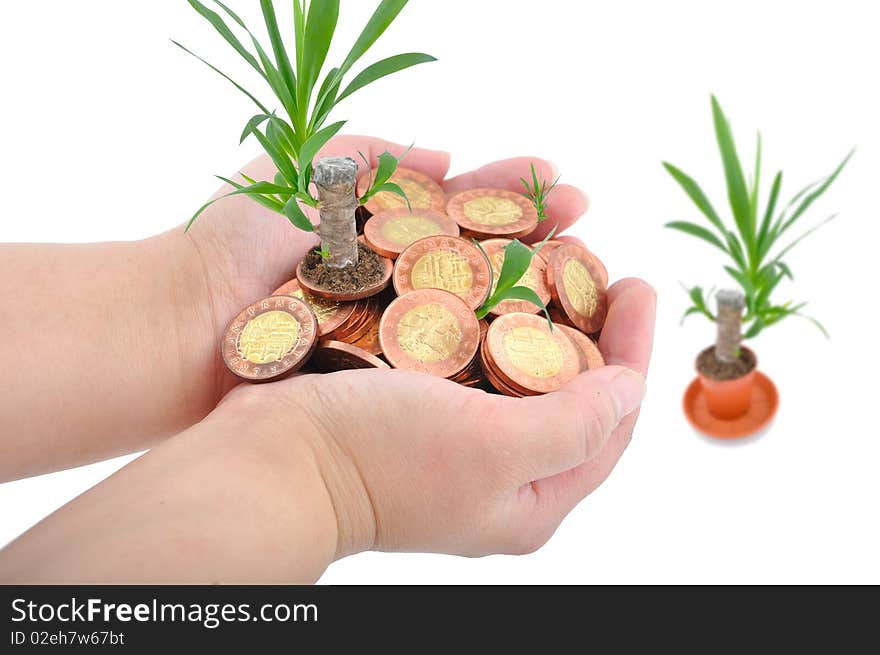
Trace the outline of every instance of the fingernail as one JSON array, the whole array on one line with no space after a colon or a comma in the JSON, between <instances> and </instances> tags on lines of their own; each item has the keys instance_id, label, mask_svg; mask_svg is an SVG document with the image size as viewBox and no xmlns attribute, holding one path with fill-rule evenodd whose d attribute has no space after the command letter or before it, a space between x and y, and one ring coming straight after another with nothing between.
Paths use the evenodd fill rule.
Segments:
<instances>
[{"instance_id":1,"label":"fingernail","mask_svg":"<svg viewBox=\"0 0 880 655\"><path fill-rule=\"evenodd\" d=\"M646 382L643 376L630 369L625 369L609 381L609 390L617 405L620 417L625 417L638 408L644 398L646 390Z\"/></svg>"}]
</instances>

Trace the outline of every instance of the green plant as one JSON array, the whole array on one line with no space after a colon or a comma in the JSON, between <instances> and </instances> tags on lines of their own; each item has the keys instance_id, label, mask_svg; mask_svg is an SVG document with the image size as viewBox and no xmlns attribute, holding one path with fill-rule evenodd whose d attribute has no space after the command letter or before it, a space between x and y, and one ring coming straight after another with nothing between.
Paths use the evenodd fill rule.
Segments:
<instances>
[{"instance_id":1,"label":"green plant","mask_svg":"<svg viewBox=\"0 0 880 655\"><path fill-rule=\"evenodd\" d=\"M494 278L494 268L488 255L480 243L474 239L474 243L479 249L489 265L490 275L490 287L493 291L481 307L477 309L476 314L479 319L485 318L497 305L506 300L518 300L530 302L542 310L552 330L553 325L546 307L534 290L524 286L516 286L528 270L534 257L554 234L554 229L533 249L523 244L517 239L505 246L505 255L496 285Z\"/></svg>"},{"instance_id":2,"label":"green plant","mask_svg":"<svg viewBox=\"0 0 880 655\"><path fill-rule=\"evenodd\" d=\"M547 181L543 179L539 183L534 163L530 164L532 178L530 182L523 178L520 179L526 191L522 195L531 201L535 208L538 215L538 221L542 222L547 219L546 210L549 196L557 185L559 180L559 176L549 186Z\"/></svg>"},{"instance_id":3,"label":"green plant","mask_svg":"<svg viewBox=\"0 0 880 655\"><path fill-rule=\"evenodd\" d=\"M712 96L711 100L715 133L723 165L729 202L733 217L733 230L722 220L698 184L689 176L671 164L664 162L664 167L678 183L708 221L707 226L684 221L669 222L666 226L698 238L723 252L732 262L723 268L741 287L745 296L746 314L742 321L747 327L744 338L754 338L764 329L790 316L800 316L809 320L827 336L825 329L818 321L801 313L806 303L775 303L770 297L784 278L793 279L793 273L784 258L797 244L836 216L832 216L781 246L782 239L818 198L823 195L840 174L854 153L850 152L831 174L809 185L795 195L782 210L776 212L784 174L779 171L773 181L765 209L760 213L759 200L762 158L762 139L758 133L754 173L747 182L738 156L729 122L716 98ZM715 317L707 306L702 288L698 286L687 289L692 303L683 316L701 314L714 321Z\"/></svg>"},{"instance_id":4,"label":"green plant","mask_svg":"<svg viewBox=\"0 0 880 655\"><path fill-rule=\"evenodd\" d=\"M340 0L293 0L294 57L290 58L279 27L273 0L259 0L271 45L271 57L238 15L219 0L214 2L249 38L253 46L253 53L237 37L222 16L197 0L187 1L257 73L270 88L280 104L286 118L279 116L238 83L217 68L175 41L176 45L199 59L245 94L260 110L248 121L241 136L242 142L251 135L257 139L279 170L273 181L259 181L243 176L248 186L220 177L236 190L222 197L246 195L268 208L285 215L294 226L307 231L315 229L298 203L317 208L318 201L310 191L313 161L318 152L345 125L343 121L324 126L332 110L352 94L379 79L418 64L434 61L433 57L420 53L407 53L386 58L366 67L342 88L344 78L390 25L409 0L382 0L341 65L330 70L317 85L337 26ZM389 191L406 197L400 187L388 181L396 169L399 159L386 152L380 156L376 177L360 199L361 205L378 192ZM219 198L202 206L189 221L187 229L202 212Z\"/></svg>"}]
</instances>

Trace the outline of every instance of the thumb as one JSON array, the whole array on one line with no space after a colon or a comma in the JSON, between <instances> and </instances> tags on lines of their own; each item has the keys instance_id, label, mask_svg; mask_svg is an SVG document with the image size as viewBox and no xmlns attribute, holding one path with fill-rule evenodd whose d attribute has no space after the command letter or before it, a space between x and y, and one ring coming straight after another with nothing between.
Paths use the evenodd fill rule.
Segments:
<instances>
[{"instance_id":1,"label":"thumb","mask_svg":"<svg viewBox=\"0 0 880 655\"><path fill-rule=\"evenodd\" d=\"M637 372L621 366L608 366L583 373L556 392L543 396L519 400L522 411L515 412L516 428L512 430L522 457L531 464L529 474L533 480L549 477L576 467L601 452L614 430L623 418L638 408L646 391L645 379Z\"/></svg>"}]
</instances>

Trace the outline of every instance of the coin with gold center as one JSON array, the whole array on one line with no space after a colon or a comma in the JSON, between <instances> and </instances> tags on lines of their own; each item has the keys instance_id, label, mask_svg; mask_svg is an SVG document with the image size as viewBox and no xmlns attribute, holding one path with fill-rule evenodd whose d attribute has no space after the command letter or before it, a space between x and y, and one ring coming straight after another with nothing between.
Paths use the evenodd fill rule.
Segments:
<instances>
[{"instance_id":1,"label":"coin with gold center","mask_svg":"<svg viewBox=\"0 0 880 655\"><path fill-rule=\"evenodd\" d=\"M445 194L439 184L427 175L407 168L398 168L392 176L389 181L396 184L404 191L412 209L428 209L439 212L444 212L446 203ZM380 192L368 200L365 207L371 214L377 214L389 210L408 209L406 201L400 196L391 192ZM375 179L377 171L375 168L371 173L362 175L359 181L359 196L366 192L369 181Z\"/></svg>"},{"instance_id":2,"label":"coin with gold center","mask_svg":"<svg viewBox=\"0 0 880 655\"><path fill-rule=\"evenodd\" d=\"M414 290L425 289L439 289L447 291L461 298L473 311L481 306L488 296L491 279L490 268L485 258L474 244L464 239L449 237L428 237L412 244L398 257L393 276L394 289L402 296Z\"/></svg>"},{"instance_id":3,"label":"coin with gold center","mask_svg":"<svg viewBox=\"0 0 880 655\"><path fill-rule=\"evenodd\" d=\"M524 395L535 395L556 391L573 378L581 371L580 355L569 338L559 330L552 330L544 318L532 314L514 313L498 317L489 326L483 353L489 372L499 377L503 386L508 386Z\"/></svg>"},{"instance_id":4,"label":"coin with gold center","mask_svg":"<svg viewBox=\"0 0 880 655\"><path fill-rule=\"evenodd\" d=\"M396 258L403 250L414 242L426 237L441 235L459 237L459 229L457 224L444 214L427 209L413 208L412 213L405 207L401 209L384 211L374 215L365 223L364 236L368 244L373 250L386 257Z\"/></svg>"},{"instance_id":5,"label":"coin with gold center","mask_svg":"<svg viewBox=\"0 0 880 655\"><path fill-rule=\"evenodd\" d=\"M501 189L482 188L463 191L452 195L447 201L447 215L458 223L463 231L480 238L500 237L519 238L531 233L537 226L538 220L537 213L530 201L519 194Z\"/></svg>"},{"instance_id":6,"label":"coin with gold center","mask_svg":"<svg viewBox=\"0 0 880 655\"><path fill-rule=\"evenodd\" d=\"M423 289L411 292L393 301L386 310L380 323L379 336L382 351L389 362L394 368L423 372L440 377L449 378L461 372L472 362L480 343L480 326L475 314L460 298L446 291L435 289Z\"/></svg>"},{"instance_id":7,"label":"coin with gold center","mask_svg":"<svg viewBox=\"0 0 880 655\"><path fill-rule=\"evenodd\" d=\"M238 377L253 382L264 382L282 378L300 368L309 358L317 342L318 321L308 304L303 300L287 296L272 296L248 307L236 317L226 330L221 350L225 365Z\"/></svg>"},{"instance_id":8,"label":"coin with gold center","mask_svg":"<svg viewBox=\"0 0 880 655\"><path fill-rule=\"evenodd\" d=\"M347 322L351 317L356 306L356 302L338 302L320 298L304 292L298 281L294 279L273 292L272 296L289 296L301 299L307 302L315 314L319 324L318 335L322 337L329 335Z\"/></svg>"},{"instance_id":9,"label":"coin with gold center","mask_svg":"<svg viewBox=\"0 0 880 655\"><path fill-rule=\"evenodd\" d=\"M515 286L524 286L534 291L538 296L545 306L550 302L551 295L547 282L547 264L540 256L533 257L528 269ZM480 243L488 256L493 268L493 294L501 272L505 256L505 249L512 241L505 239L489 239ZM529 301L519 301L509 300L498 304L490 313L495 316L516 312L529 313L539 313L542 309Z\"/></svg>"},{"instance_id":10,"label":"coin with gold center","mask_svg":"<svg viewBox=\"0 0 880 655\"><path fill-rule=\"evenodd\" d=\"M553 301L575 327L586 333L593 333L602 329L607 312L606 290L602 272L594 255L577 245L568 243L557 248L552 252L547 269L547 278Z\"/></svg>"}]
</instances>

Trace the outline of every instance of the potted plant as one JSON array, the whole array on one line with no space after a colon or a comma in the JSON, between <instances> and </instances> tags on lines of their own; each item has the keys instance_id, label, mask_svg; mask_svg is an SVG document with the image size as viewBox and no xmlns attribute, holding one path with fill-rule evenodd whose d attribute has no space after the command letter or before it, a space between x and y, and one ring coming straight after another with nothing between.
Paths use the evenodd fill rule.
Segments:
<instances>
[{"instance_id":1,"label":"potted plant","mask_svg":"<svg viewBox=\"0 0 880 655\"><path fill-rule=\"evenodd\" d=\"M754 338L767 328L793 315L807 319L827 336L824 326L803 312L806 302L778 302L773 297L784 278L794 279L786 257L802 240L835 217L830 217L789 239L790 231L836 180L853 155L851 151L831 174L803 188L782 209L779 201L783 180L781 171L774 177L766 203L762 208L760 200L762 141L758 133L754 171L747 182L737 151L729 122L715 96L711 100L714 128L724 171L732 221L723 220L696 181L675 166L664 162L666 169L693 202L704 218L704 222L674 221L665 226L702 240L724 254L724 270L739 287L740 291L723 291L716 294L717 314L709 310L708 301L700 285L686 289L691 302L683 317L699 314L718 324L718 335L715 345L703 351L696 360L700 383L686 395L686 408L691 419L701 430L723 436L743 436L763 426L772 415L776 403L764 403L761 408L764 416L754 416L757 382L761 381L765 393L775 397L771 382L756 372L757 358L751 350L740 346L741 340ZM695 406L698 395L703 395L707 415L700 417Z\"/></svg>"},{"instance_id":2,"label":"potted plant","mask_svg":"<svg viewBox=\"0 0 880 655\"><path fill-rule=\"evenodd\" d=\"M353 157L314 160L323 146L340 131L346 121L326 124L333 109L350 95L381 78L419 64L436 60L423 53L407 53L386 58L368 66L344 85L346 77L407 4L407 0L382 0L342 63L321 76L339 18L339 0L293 0L295 53L288 54L272 0L259 0L271 45L267 50L234 11L218 0L214 3L227 19L198 0L188 0L191 6L213 26L223 39L252 67L273 92L282 110L281 115L271 110L236 81L183 46L174 43L203 62L234 85L255 104L259 112L248 121L241 136L241 142L253 135L279 170L273 180L255 180L245 177L246 185L220 176L234 191L203 205L190 220L189 225L213 202L234 195L244 195L283 215L298 229L318 232L322 244L298 268L298 279L314 294L332 299L355 300L380 293L390 281L390 263L358 242L355 211L378 193L389 192L407 198L400 186L390 181L400 160L387 152L380 156L378 167L369 185L358 198L356 186L358 166ZM249 36L253 49L247 48L229 27L228 19ZM315 228L300 204L319 210L320 226Z\"/></svg>"}]
</instances>

